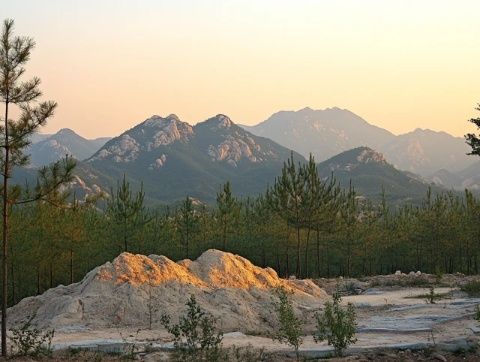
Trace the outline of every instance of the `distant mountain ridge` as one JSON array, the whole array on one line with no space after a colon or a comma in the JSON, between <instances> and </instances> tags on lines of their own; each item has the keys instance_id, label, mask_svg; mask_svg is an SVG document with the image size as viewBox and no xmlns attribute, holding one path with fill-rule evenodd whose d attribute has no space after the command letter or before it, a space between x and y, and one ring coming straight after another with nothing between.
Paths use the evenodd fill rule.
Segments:
<instances>
[{"instance_id":1,"label":"distant mountain ridge","mask_svg":"<svg viewBox=\"0 0 480 362\"><path fill-rule=\"evenodd\" d=\"M32 137L32 143L27 152L31 157L32 166L37 167L49 164L58 160L68 155L80 160L88 158L108 141L108 137L97 138L90 140L80 136L72 130L67 128L63 128L56 133L51 135L37 134Z\"/></svg>"},{"instance_id":2,"label":"distant mountain ridge","mask_svg":"<svg viewBox=\"0 0 480 362\"><path fill-rule=\"evenodd\" d=\"M280 174L285 161L293 154L296 161L307 162L303 156L267 138L256 136L232 122L228 116L219 114L193 126L180 120L174 113L164 117L154 115L100 146L94 154L78 163L75 179L71 185L78 197L100 191L109 192L125 174L134 189L144 188L147 204L175 203L187 196L209 203L215 202L216 195L223 183L230 181L237 196L255 196L265 191L268 185L272 185ZM421 199L430 185L425 179L412 173L398 170L380 153L364 146L342 152L317 165L321 177L328 178L333 174L342 187L349 187L350 180L360 195L377 201L384 188L389 200L394 203ZM87 140L66 129L33 144L38 151L43 146L55 157L73 154L80 160L105 140ZM347 123L360 124L358 134L364 134L372 130L368 123L348 111L344 116ZM23 184L23 177L34 183L34 170L18 169L15 179ZM393 135L374 126L372 133L393 139ZM338 133L338 125L329 122L329 136ZM351 138L345 132L342 147L350 144ZM336 113L339 109L332 109L328 112ZM302 111L310 114L309 108Z\"/></svg>"},{"instance_id":3,"label":"distant mountain ridge","mask_svg":"<svg viewBox=\"0 0 480 362\"><path fill-rule=\"evenodd\" d=\"M399 169L417 173L423 176L428 176L440 169L445 169L451 171L459 171L474 163L475 159L466 155L469 149L462 138L452 136L444 132L439 132L418 129L412 132L397 136L386 130L370 124L364 119L348 110L335 107L322 110L314 110L308 107L297 111L282 111L274 114L266 120L254 126L241 126L254 134L268 137L285 146L296 150L306 157L309 153L313 154L318 161L323 161L342 152L358 147L369 147L383 153L388 160Z\"/></svg>"},{"instance_id":4,"label":"distant mountain ridge","mask_svg":"<svg viewBox=\"0 0 480 362\"><path fill-rule=\"evenodd\" d=\"M382 190L384 190L387 200L395 204L402 203L409 201L417 202L425 196L429 187L432 187L434 191L442 191L441 187L435 186L415 175L408 172L398 170L391 164L386 159L382 154L368 147L361 147L346 151L327 160L318 164L318 168L319 174L326 179L332 175L339 183L342 187L347 188L351 182L359 196L363 196L372 200L379 200L382 196Z\"/></svg>"},{"instance_id":5,"label":"distant mountain ridge","mask_svg":"<svg viewBox=\"0 0 480 362\"><path fill-rule=\"evenodd\" d=\"M233 123L227 116L219 114L193 126L180 120L175 114L164 117L154 115L117 137L110 140L84 163L94 171L106 175L114 180L119 180L125 174L134 186L138 187L143 183L147 196L152 200L167 202L176 202L187 195L208 202L214 201L217 193L223 183L230 181L237 195L253 195L263 192L268 184L272 184L280 172L284 161L292 154L290 150L268 139L256 136ZM294 152L295 159L305 161L301 155Z\"/></svg>"},{"instance_id":6,"label":"distant mountain ridge","mask_svg":"<svg viewBox=\"0 0 480 362\"><path fill-rule=\"evenodd\" d=\"M312 153L318 161L323 161L342 152L356 147L365 146L377 149L385 143L396 138L393 134L386 130L372 125L357 115L345 109L341 109L336 107L323 110L315 110L307 107L297 111L281 111L274 114L265 121L255 126L243 126L244 128L257 135L268 137L285 146L296 150L305 156Z\"/></svg>"}]
</instances>

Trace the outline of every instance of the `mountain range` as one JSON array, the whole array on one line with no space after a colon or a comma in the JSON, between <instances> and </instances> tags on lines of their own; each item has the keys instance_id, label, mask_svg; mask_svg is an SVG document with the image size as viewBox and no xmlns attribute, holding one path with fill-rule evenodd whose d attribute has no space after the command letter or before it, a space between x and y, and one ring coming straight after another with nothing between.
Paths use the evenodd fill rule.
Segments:
<instances>
[{"instance_id":1,"label":"mountain range","mask_svg":"<svg viewBox=\"0 0 480 362\"><path fill-rule=\"evenodd\" d=\"M274 114L266 120L254 126L242 126L247 130L257 135L267 137L286 147L296 150L307 158L310 152L315 156L317 161L323 161L342 152L358 147L365 146L382 153L396 168L416 173L425 177L429 176L441 169L445 169L451 172L458 172L468 167L474 163L475 159L467 155L469 149L463 138L452 136L444 132L418 129L412 132L397 136L386 130L370 124L362 118L348 110L334 107L321 110L314 110L310 108L305 108L298 111L282 111Z\"/></svg>"},{"instance_id":2,"label":"mountain range","mask_svg":"<svg viewBox=\"0 0 480 362\"><path fill-rule=\"evenodd\" d=\"M181 120L174 114L164 117L154 115L116 137L88 140L65 128L54 135L38 135L31 146L32 160L35 166L46 164L68 154L78 159L77 176L72 186L77 189L79 196L100 190L109 191L125 174L135 189L143 185L148 203L175 202L188 195L209 203L214 202L217 193L223 183L230 181L236 194L240 196L254 195L264 191L280 173L284 161L293 153L296 160L305 163L305 156L311 152L317 157L319 173L328 178L332 173L342 186L347 187L351 181L359 194L374 199L379 198L384 188L389 200L396 203L423 197L433 182L443 189L470 187L474 189L480 184L480 163L465 155L468 150L463 140L444 133L418 129L410 133L398 136L370 124L350 111L337 108L318 110L306 108L299 111L280 112L254 127L236 125L225 115L219 114L193 126ZM16 179L31 177L32 171L18 171Z\"/></svg>"},{"instance_id":3,"label":"mountain range","mask_svg":"<svg viewBox=\"0 0 480 362\"><path fill-rule=\"evenodd\" d=\"M237 195L252 195L264 191L269 183L273 183L280 171L284 162L290 155L291 151L266 138L255 136L236 125L226 116L220 114L194 126L180 120L177 116L172 114L166 117L153 116L119 136L110 140L91 157L84 162L89 167L108 175L114 179L120 179L125 173L132 184L138 188L142 182L149 198L166 202L172 202L183 198L187 195L208 202L212 202L223 183L230 181ZM302 156L294 152L294 158L304 161Z\"/></svg>"}]
</instances>

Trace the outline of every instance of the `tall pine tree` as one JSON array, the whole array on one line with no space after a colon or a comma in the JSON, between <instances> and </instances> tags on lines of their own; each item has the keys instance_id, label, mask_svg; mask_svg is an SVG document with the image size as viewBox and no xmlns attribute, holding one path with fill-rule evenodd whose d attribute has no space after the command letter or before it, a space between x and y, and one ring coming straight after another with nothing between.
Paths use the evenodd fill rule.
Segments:
<instances>
[{"instance_id":1,"label":"tall pine tree","mask_svg":"<svg viewBox=\"0 0 480 362\"><path fill-rule=\"evenodd\" d=\"M40 174L40 180L34 190L24 195L20 187L9 183L15 167L28 165L29 157L24 153L26 148L30 143L30 138L53 114L57 104L51 101L37 102L42 93L39 88L40 79L35 77L27 81L20 80L25 72L24 66L28 61L35 42L29 37L18 37L13 34L14 20L6 19L4 23L0 41L0 100L4 105L4 116L1 120L0 133L1 146L0 163L2 178L2 233L3 239L2 252L2 326L1 335L2 355L7 356L6 338L8 290L7 288L9 224L10 209L16 204L22 204L40 199L54 192L64 183L70 181L75 163L68 158L42 170ZM11 116L12 113L19 113L18 119L14 120ZM22 195L27 197L22 199Z\"/></svg>"}]
</instances>

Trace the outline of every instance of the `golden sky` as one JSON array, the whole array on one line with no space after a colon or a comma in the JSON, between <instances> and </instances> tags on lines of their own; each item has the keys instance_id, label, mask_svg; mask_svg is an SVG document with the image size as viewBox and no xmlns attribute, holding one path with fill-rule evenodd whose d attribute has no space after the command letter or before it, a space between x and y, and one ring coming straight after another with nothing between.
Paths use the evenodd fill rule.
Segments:
<instances>
[{"instance_id":1,"label":"golden sky","mask_svg":"<svg viewBox=\"0 0 480 362\"><path fill-rule=\"evenodd\" d=\"M473 129L466 119L477 115L473 108L480 100L480 0L349 0L215 0L42 0L1 0L0 17L16 19L16 34L33 36L37 43L27 72L42 79L45 98L59 102L57 114L42 132L53 132L66 126L87 137L114 136L154 114L165 115L176 113L182 120L195 123L218 113L228 114L236 123L256 124L279 110L295 110L308 106L317 109L336 106L349 109L372 123L398 134L421 128L443 130L458 136Z\"/></svg>"}]
</instances>

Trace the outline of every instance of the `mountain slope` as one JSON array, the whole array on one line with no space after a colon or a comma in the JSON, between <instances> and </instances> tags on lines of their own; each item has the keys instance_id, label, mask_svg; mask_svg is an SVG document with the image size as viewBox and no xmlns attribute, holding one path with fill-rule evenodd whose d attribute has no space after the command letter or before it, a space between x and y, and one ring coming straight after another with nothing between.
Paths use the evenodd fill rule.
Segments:
<instances>
[{"instance_id":1,"label":"mountain slope","mask_svg":"<svg viewBox=\"0 0 480 362\"><path fill-rule=\"evenodd\" d=\"M480 190L480 161L478 161L476 157L472 157L473 161L471 165L464 169L458 172L451 172L443 169L436 172L429 176L429 179L433 182L444 187L457 190L462 191L466 189L473 190Z\"/></svg>"},{"instance_id":2,"label":"mountain slope","mask_svg":"<svg viewBox=\"0 0 480 362\"><path fill-rule=\"evenodd\" d=\"M410 173L401 171L397 169L392 165L387 162L383 155L367 147L360 147L342 153L317 165L319 172L322 177L329 177L333 174L342 187L348 187L351 180L358 194L376 200L381 198L383 187L387 198L391 202L397 203L408 201L417 201L424 197L430 185L419 177ZM441 188L433 186L433 189L439 191Z\"/></svg>"},{"instance_id":3,"label":"mountain slope","mask_svg":"<svg viewBox=\"0 0 480 362\"><path fill-rule=\"evenodd\" d=\"M467 156L468 148L463 138L452 136L446 133L419 129L403 135L397 136L381 128L369 124L364 119L345 109L333 108L322 110L313 110L308 108L297 111L284 111L276 113L265 121L255 126L242 126L256 135L266 136L287 147L296 150L306 157L312 152L317 161L322 161L342 152L358 147L366 146L383 153L387 159L398 168L419 174L423 176L428 176L440 169L456 172L465 168L473 163L472 158Z\"/></svg>"},{"instance_id":4,"label":"mountain slope","mask_svg":"<svg viewBox=\"0 0 480 362\"><path fill-rule=\"evenodd\" d=\"M282 111L274 114L265 121L253 127L243 126L244 128L257 135L267 137L289 148L294 149L306 157L312 153L319 162L350 149L361 146L368 146L376 149L395 138L393 134L381 128L369 124L363 119L350 111L334 107L323 110L314 110L308 107L297 111Z\"/></svg>"},{"instance_id":5,"label":"mountain slope","mask_svg":"<svg viewBox=\"0 0 480 362\"><path fill-rule=\"evenodd\" d=\"M33 166L42 166L58 160L68 155L80 160L88 158L106 142L109 138L100 138L92 140L85 139L69 129L62 129L55 134L44 137L37 137L33 139L34 143L29 148L28 153L31 154L31 161Z\"/></svg>"},{"instance_id":6,"label":"mountain slope","mask_svg":"<svg viewBox=\"0 0 480 362\"><path fill-rule=\"evenodd\" d=\"M236 194L241 195L253 195L264 191L267 185L273 183L276 176L280 173L283 163L290 155L291 151L267 139L255 136L236 125L227 116L218 115L194 126L180 120L174 114L166 117L153 116L119 136L109 141L85 163L93 169L100 171L114 179L120 179L125 174L134 187L139 187L142 182L147 196L153 201L174 202L188 195L203 201L212 202L223 183L230 181ZM302 156L295 153L294 158L304 160Z\"/></svg>"},{"instance_id":7,"label":"mountain slope","mask_svg":"<svg viewBox=\"0 0 480 362\"><path fill-rule=\"evenodd\" d=\"M425 175L429 175L438 170L443 169L453 172L459 171L471 165L475 160L467 155L469 148L464 139L459 137L454 137L444 132L437 132L430 130L416 129L415 131L395 137L392 141L382 146L380 150L397 168Z\"/></svg>"}]
</instances>

